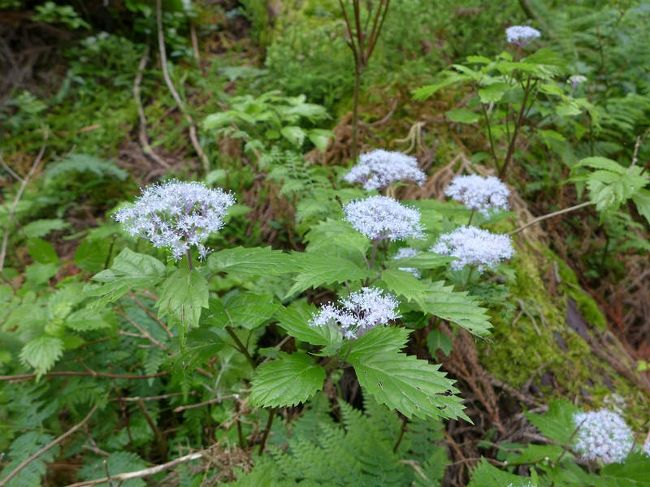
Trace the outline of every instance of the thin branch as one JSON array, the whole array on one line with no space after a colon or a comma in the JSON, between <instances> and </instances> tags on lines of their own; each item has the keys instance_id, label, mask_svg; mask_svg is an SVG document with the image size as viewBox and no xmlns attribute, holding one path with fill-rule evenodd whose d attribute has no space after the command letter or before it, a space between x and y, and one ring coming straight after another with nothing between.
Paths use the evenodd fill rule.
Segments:
<instances>
[{"instance_id":1,"label":"thin branch","mask_svg":"<svg viewBox=\"0 0 650 487\"><path fill-rule=\"evenodd\" d=\"M567 208L553 212L549 214L541 216L532 220L524 225L508 233L511 235L518 233L527 228L541 221L563 214L589 206L595 204L591 202L583 202L583 203Z\"/></svg>"},{"instance_id":2,"label":"thin branch","mask_svg":"<svg viewBox=\"0 0 650 487\"><path fill-rule=\"evenodd\" d=\"M5 261L11 225L14 218L17 206L30 180L36 171L41 162L45 152L48 134L46 131L44 143L32 165L27 175L21 180L21 184L9 210L8 215L7 222L5 226L3 238L0 250L0 273L3 270Z\"/></svg>"},{"instance_id":3,"label":"thin branch","mask_svg":"<svg viewBox=\"0 0 650 487\"><path fill-rule=\"evenodd\" d=\"M83 420L61 435L43 447L23 461L5 477L0 482L0 487L4 487L12 479L17 475L32 462L52 448L62 442L86 424L87 422L93 415L97 409L98 405L96 403Z\"/></svg>"},{"instance_id":4,"label":"thin branch","mask_svg":"<svg viewBox=\"0 0 650 487\"><path fill-rule=\"evenodd\" d=\"M252 367L255 368L256 364L253 358L250 354L247 348L241 341L231 326L226 325L225 329L235 343L235 347L244 355Z\"/></svg>"},{"instance_id":5,"label":"thin branch","mask_svg":"<svg viewBox=\"0 0 650 487\"><path fill-rule=\"evenodd\" d=\"M158 35L158 40L161 66L165 82L180 111L184 115L189 126L189 134L191 142L202 163L204 171L207 173L211 167L208 159L200 144L198 139L196 126L192 117L187 111L171 79L167 62L164 33L163 29L161 0L156 0L156 16Z\"/></svg>"},{"instance_id":6,"label":"thin branch","mask_svg":"<svg viewBox=\"0 0 650 487\"><path fill-rule=\"evenodd\" d=\"M55 371L43 375L42 377L79 377L83 376L100 378L121 379L135 380L157 378L167 376L168 372L161 372L153 374L145 374L141 375L135 374L116 374L103 372L87 371ZM0 375L0 381L22 381L34 379L37 375L33 372L28 374L6 375Z\"/></svg>"},{"instance_id":7,"label":"thin branch","mask_svg":"<svg viewBox=\"0 0 650 487\"><path fill-rule=\"evenodd\" d=\"M233 395L226 396L222 396L204 401L197 403L187 405L183 405L175 408L173 411L175 413L179 413L188 410L199 408L213 404L220 403L227 399L237 398L239 396Z\"/></svg>"},{"instance_id":8,"label":"thin branch","mask_svg":"<svg viewBox=\"0 0 650 487\"><path fill-rule=\"evenodd\" d=\"M144 327L139 324L134 320L126 313L122 310L118 308L117 313L141 333L143 337L162 350L167 350L168 348L167 346L152 336Z\"/></svg>"},{"instance_id":9,"label":"thin branch","mask_svg":"<svg viewBox=\"0 0 650 487\"><path fill-rule=\"evenodd\" d=\"M153 433L156 438L158 445L159 452L163 459L167 459L167 443L166 439L164 435L160 430L151 416L148 411L142 398L137 403L140 410L144 416L146 421Z\"/></svg>"},{"instance_id":10,"label":"thin branch","mask_svg":"<svg viewBox=\"0 0 650 487\"><path fill-rule=\"evenodd\" d=\"M122 473L103 478L80 482L68 485L68 487L90 487L101 484L108 483L109 481L124 482L132 479L148 477L173 468L184 463L202 458L206 455L206 451L200 451L198 452L192 453L163 464L141 470Z\"/></svg>"},{"instance_id":11,"label":"thin branch","mask_svg":"<svg viewBox=\"0 0 650 487\"><path fill-rule=\"evenodd\" d=\"M170 167L161 157L157 155L149 143L146 131L147 124L141 96L141 85L145 69L149 59L149 47L147 46L143 55L140 60L137 73L135 78L132 92L137 108L139 119L139 141L144 154L154 162L166 168Z\"/></svg>"},{"instance_id":12,"label":"thin branch","mask_svg":"<svg viewBox=\"0 0 650 487\"><path fill-rule=\"evenodd\" d=\"M271 409L269 412L267 423L264 431L262 439L260 444L258 453L261 455L263 454L265 447L272 425L276 413L276 409Z\"/></svg>"},{"instance_id":13,"label":"thin branch","mask_svg":"<svg viewBox=\"0 0 650 487\"><path fill-rule=\"evenodd\" d=\"M531 89L532 76L529 74L524 90L524 95L517 119L513 131L512 137L510 141L505 159L503 165L498 172L498 176L502 179L510 162L513 157L516 144L517 137L524 120L526 111L526 107Z\"/></svg>"}]
</instances>

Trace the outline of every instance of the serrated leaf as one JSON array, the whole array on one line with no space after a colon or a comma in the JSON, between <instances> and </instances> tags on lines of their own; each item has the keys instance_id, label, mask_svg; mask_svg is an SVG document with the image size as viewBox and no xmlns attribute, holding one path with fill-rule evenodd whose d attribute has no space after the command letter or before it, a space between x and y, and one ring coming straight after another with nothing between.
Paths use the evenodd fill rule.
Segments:
<instances>
[{"instance_id":1,"label":"serrated leaf","mask_svg":"<svg viewBox=\"0 0 650 487\"><path fill-rule=\"evenodd\" d=\"M295 272L296 268L292 264L292 257L288 254L278 250L274 250L269 247L259 247L251 248L237 247L235 248L227 249L212 253L208 259L208 265L211 271L232 273L242 276L251 276L280 275L288 273Z\"/></svg>"},{"instance_id":2,"label":"serrated leaf","mask_svg":"<svg viewBox=\"0 0 650 487\"><path fill-rule=\"evenodd\" d=\"M363 260L370 246L370 242L368 238L354 229L350 224L342 220L327 219L311 227L305 238L308 243L307 251L315 253L325 253L339 257L348 257L358 261Z\"/></svg>"},{"instance_id":3,"label":"serrated leaf","mask_svg":"<svg viewBox=\"0 0 650 487\"><path fill-rule=\"evenodd\" d=\"M355 340L347 342L349 349L348 359L358 361L363 360L364 356L368 356L376 354L398 352L405 347L411 331L405 328L391 326L393 327L380 327L374 328Z\"/></svg>"},{"instance_id":4,"label":"serrated leaf","mask_svg":"<svg viewBox=\"0 0 650 487\"><path fill-rule=\"evenodd\" d=\"M281 132L282 136L295 146L297 147L301 147L307 134L301 127L297 126L289 126L281 128Z\"/></svg>"},{"instance_id":5,"label":"serrated leaf","mask_svg":"<svg viewBox=\"0 0 650 487\"><path fill-rule=\"evenodd\" d=\"M310 288L315 288L335 283L350 282L356 282L368 278L371 274L369 270L348 259L318 253L306 252L308 253L294 254L299 271L295 279L295 283L287 293L286 298Z\"/></svg>"},{"instance_id":6,"label":"serrated leaf","mask_svg":"<svg viewBox=\"0 0 650 487\"><path fill-rule=\"evenodd\" d=\"M487 314L487 310L479 305L474 297L469 296L467 292L455 292L451 286L446 286L443 281L429 283L425 294L421 297L416 298L417 305L423 311L448 321L452 322L476 335L482 336L488 334L491 327Z\"/></svg>"},{"instance_id":7,"label":"serrated leaf","mask_svg":"<svg viewBox=\"0 0 650 487\"><path fill-rule=\"evenodd\" d=\"M477 123L479 120L479 115L473 111L466 109L462 108L448 111L445 114L447 118L451 121L456 123L471 124Z\"/></svg>"},{"instance_id":8,"label":"serrated leaf","mask_svg":"<svg viewBox=\"0 0 650 487\"><path fill-rule=\"evenodd\" d=\"M325 378L325 370L314 362L307 354L298 352L291 354L283 354L277 359L262 365L257 368L252 379L252 388L250 398L251 404L264 407L278 407L293 406L305 402L317 392L322 389Z\"/></svg>"},{"instance_id":9,"label":"serrated leaf","mask_svg":"<svg viewBox=\"0 0 650 487\"><path fill-rule=\"evenodd\" d=\"M110 311L106 310L103 312L93 309L84 308L76 311L67 316L64 323L67 328L80 332L96 330L106 328L110 328L112 325L112 316Z\"/></svg>"},{"instance_id":10,"label":"serrated leaf","mask_svg":"<svg viewBox=\"0 0 650 487\"><path fill-rule=\"evenodd\" d=\"M17 467L27 458L34 454L50 443L54 438L53 436L34 431L30 431L19 436L14 439L9 449L8 456L11 461L3 465L3 469L0 475L0 481ZM34 487L43 485L43 481L47 471L47 464L54 461L60 451L60 447L56 444L54 447L47 450L27 464L7 485L10 487Z\"/></svg>"},{"instance_id":11,"label":"serrated leaf","mask_svg":"<svg viewBox=\"0 0 650 487\"><path fill-rule=\"evenodd\" d=\"M49 165L46 171L47 177L51 179L57 178L63 176L67 176L71 177L71 173L81 173L88 172L100 177L108 176L120 180L126 180L128 177L128 173L113 163L87 154L70 154L62 161Z\"/></svg>"},{"instance_id":12,"label":"serrated leaf","mask_svg":"<svg viewBox=\"0 0 650 487\"><path fill-rule=\"evenodd\" d=\"M444 355L448 356L452 350L452 342L451 338L447 335L438 330L431 330L427 336L427 347L432 357L435 357L438 350L442 351Z\"/></svg>"},{"instance_id":13,"label":"serrated leaf","mask_svg":"<svg viewBox=\"0 0 650 487\"><path fill-rule=\"evenodd\" d=\"M638 211L646 220L650 225L650 190L641 189L631 197L636 206Z\"/></svg>"},{"instance_id":14,"label":"serrated leaf","mask_svg":"<svg viewBox=\"0 0 650 487\"><path fill-rule=\"evenodd\" d=\"M312 129L307 132L309 140L313 143L316 148L322 151L325 151L333 134L332 131L323 129Z\"/></svg>"},{"instance_id":15,"label":"serrated leaf","mask_svg":"<svg viewBox=\"0 0 650 487\"><path fill-rule=\"evenodd\" d=\"M197 269L192 270L181 268L176 271L164 281L161 287L161 293L157 305L160 318L170 315L174 317L182 324L190 328L198 326L202 310L202 308L208 308L209 304L209 290L207 281Z\"/></svg>"},{"instance_id":16,"label":"serrated leaf","mask_svg":"<svg viewBox=\"0 0 650 487\"><path fill-rule=\"evenodd\" d=\"M92 279L103 284L99 287L87 289L88 295L99 296L95 306L101 306L117 300L132 289L145 288L150 288L156 285L162 278L165 272L165 267L163 263L151 256L134 252L126 248L116 256L110 269L105 270L95 275Z\"/></svg>"},{"instance_id":17,"label":"serrated leaf","mask_svg":"<svg viewBox=\"0 0 650 487\"><path fill-rule=\"evenodd\" d=\"M52 244L40 238L30 238L27 243L28 252L34 261L43 264L58 264L59 259Z\"/></svg>"},{"instance_id":18,"label":"serrated leaf","mask_svg":"<svg viewBox=\"0 0 650 487\"><path fill-rule=\"evenodd\" d=\"M279 303L274 302L273 296L269 295L249 293L231 294L221 299L216 297L210 299L209 314L207 322L214 326L223 327L227 326L240 327L250 330L253 330L272 318L275 313L280 307Z\"/></svg>"},{"instance_id":19,"label":"serrated leaf","mask_svg":"<svg viewBox=\"0 0 650 487\"><path fill-rule=\"evenodd\" d=\"M456 83L469 80L471 77L466 75L447 71L442 79L435 83L421 87L413 91L413 99L419 101L427 99L441 89Z\"/></svg>"},{"instance_id":20,"label":"serrated leaf","mask_svg":"<svg viewBox=\"0 0 650 487\"><path fill-rule=\"evenodd\" d=\"M601 157L589 157L581 160L576 165L576 167L589 167L594 169L598 169L610 171L615 173L621 175L625 174L626 168L617 163L617 162L607 158Z\"/></svg>"},{"instance_id":21,"label":"serrated leaf","mask_svg":"<svg viewBox=\"0 0 650 487\"><path fill-rule=\"evenodd\" d=\"M393 259L385 263L390 268L402 268L431 269L444 267L454 260L452 257L445 256L428 252L419 252L415 256L402 259Z\"/></svg>"},{"instance_id":22,"label":"serrated leaf","mask_svg":"<svg viewBox=\"0 0 650 487\"><path fill-rule=\"evenodd\" d=\"M521 477L505 471L503 471L492 465L487 460L482 459L472 473L468 487L503 487L507 486L518 487L526 487L530 486L530 478L526 477Z\"/></svg>"},{"instance_id":23,"label":"serrated leaf","mask_svg":"<svg viewBox=\"0 0 650 487\"><path fill-rule=\"evenodd\" d=\"M70 225L61 219L39 219L31 222L23 227L22 228L23 234L28 238L38 238L43 237L55 230L62 230L68 227Z\"/></svg>"},{"instance_id":24,"label":"serrated leaf","mask_svg":"<svg viewBox=\"0 0 650 487\"><path fill-rule=\"evenodd\" d=\"M42 376L53 367L56 362L63 354L63 341L59 338L48 336L41 336L28 342L23 348L20 355L22 361L35 369L38 378Z\"/></svg>"},{"instance_id":25,"label":"serrated leaf","mask_svg":"<svg viewBox=\"0 0 650 487\"><path fill-rule=\"evenodd\" d=\"M623 463L605 465L601 471L598 487L646 487L650 486L650 456L644 454L639 452L632 452Z\"/></svg>"},{"instance_id":26,"label":"serrated leaf","mask_svg":"<svg viewBox=\"0 0 650 487\"><path fill-rule=\"evenodd\" d=\"M427 286L421 281L408 272L397 269L390 269L382 271L381 281L386 289L394 293L404 297L410 301L414 301L423 298L427 290ZM399 267L406 267L402 260L398 260Z\"/></svg>"},{"instance_id":27,"label":"serrated leaf","mask_svg":"<svg viewBox=\"0 0 650 487\"><path fill-rule=\"evenodd\" d=\"M495 103L501 100L505 94L511 87L509 84L502 82L496 82L489 85L479 88L479 97L481 102L485 104Z\"/></svg>"},{"instance_id":28,"label":"serrated leaf","mask_svg":"<svg viewBox=\"0 0 650 487\"><path fill-rule=\"evenodd\" d=\"M573 418L576 413L579 412L578 408L568 401L564 400L556 400L550 402L548 411L542 414L530 413L524 413L526 417L543 435L556 442L565 446L569 445L576 430L576 425Z\"/></svg>"},{"instance_id":29,"label":"serrated leaf","mask_svg":"<svg viewBox=\"0 0 650 487\"><path fill-rule=\"evenodd\" d=\"M314 307L309 305L304 302L294 302L290 306L279 311L276 316L279 325L290 335L297 339L317 346L334 347L341 344L343 339L339 330L334 327L310 327L309 323L315 311Z\"/></svg>"},{"instance_id":30,"label":"serrated leaf","mask_svg":"<svg viewBox=\"0 0 650 487\"><path fill-rule=\"evenodd\" d=\"M432 365L427 362L402 353L386 351L379 353L359 353L349 356L348 360L353 366L360 384L365 392L373 395L376 401L400 412L407 417L434 418L461 418L469 420L463 411L462 399L454 395L458 392L453 386L453 381L447 378L445 374L439 370L439 365Z\"/></svg>"}]
</instances>

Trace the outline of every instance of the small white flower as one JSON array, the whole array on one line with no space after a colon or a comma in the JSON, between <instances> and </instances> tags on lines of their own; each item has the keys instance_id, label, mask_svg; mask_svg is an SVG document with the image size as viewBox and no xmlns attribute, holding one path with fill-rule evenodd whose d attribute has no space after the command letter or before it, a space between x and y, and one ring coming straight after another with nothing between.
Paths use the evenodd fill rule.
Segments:
<instances>
[{"instance_id":1,"label":"small white flower","mask_svg":"<svg viewBox=\"0 0 650 487\"><path fill-rule=\"evenodd\" d=\"M423 184L426 178L425 173L418 167L418 163L415 158L399 152L380 150L375 150L361 155L357 164L348 173L344 178L345 181L352 183L362 183L364 188L369 191L381 189L399 181L413 181L419 185Z\"/></svg>"},{"instance_id":2,"label":"small white flower","mask_svg":"<svg viewBox=\"0 0 650 487\"><path fill-rule=\"evenodd\" d=\"M413 257L419 253L416 249L408 247L402 247L398 251L393 257L394 260L400 260L409 258ZM421 278L421 274L419 270L415 268L405 267L400 267L399 270L410 273L417 278Z\"/></svg>"},{"instance_id":3,"label":"small white flower","mask_svg":"<svg viewBox=\"0 0 650 487\"><path fill-rule=\"evenodd\" d=\"M423 238L423 230L420 220L420 214L419 210L405 206L391 198L383 196L373 196L365 199L351 202L344 206L345 219L358 231L372 240L385 240L396 241L411 238Z\"/></svg>"},{"instance_id":4,"label":"small white flower","mask_svg":"<svg viewBox=\"0 0 650 487\"><path fill-rule=\"evenodd\" d=\"M602 409L598 411L574 414L574 421L577 429L575 445L576 450L585 461L599 461L607 464L623 462L633 448L634 440L632 431L620 415L607 409Z\"/></svg>"},{"instance_id":5,"label":"small white flower","mask_svg":"<svg viewBox=\"0 0 650 487\"><path fill-rule=\"evenodd\" d=\"M468 208L479 212L487 216L491 210L507 210L509 207L508 199L510 192L506 185L498 178L493 176L483 177L476 175L468 175L466 176L456 176L445 190L445 194L453 199L462 203Z\"/></svg>"},{"instance_id":6,"label":"small white flower","mask_svg":"<svg viewBox=\"0 0 650 487\"><path fill-rule=\"evenodd\" d=\"M169 248L174 259L179 260L193 245L197 248L201 257L205 257L208 249L203 245L211 233L219 231L223 226L227 209L235 203L233 196L220 189L211 189L198 182L181 182L173 180L163 184L151 186L143 190L142 194L133 204L118 211L114 216L115 220L122 223L129 234L148 239L156 248Z\"/></svg>"},{"instance_id":7,"label":"small white flower","mask_svg":"<svg viewBox=\"0 0 650 487\"><path fill-rule=\"evenodd\" d=\"M398 308L399 303L396 297L390 293L386 293L376 288L364 288L351 294L346 298L340 301L340 306L329 304L322 306L319 312L314 315L309 323L310 327L319 327L333 325L339 327L346 338L351 339L357 338L376 326L385 325L399 317Z\"/></svg>"},{"instance_id":8,"label":"small white flower","mask_svg":"<svg viewBox=\"0 0 650 487\"><path fill-rule=\"evenodd\" d=\"M582 75L571 75L567 81L571 85L574 90L580 85L586 82L588 78Z\"/></svg>"},{"instance_id":9,"label":"small white flower","mask_svg":"<svg viewBox=\"0 0 650 487\"><path fill-rule=\"evenodd\" d=\"M522 47L527 45L531 42L541 37L541 33L536 29L529 26L511 26L506 29L507 42L513 44L517 45Z\"/></svg>"},{"instance_id":10,"label":"small white flower","mask_svg":"<svg viewBox=\"0 0 650 487\"><path fill-rule=\"evenodd\" d=\"M452 269L459 270L468 265L476 266L480 273L487 268L495 268L501 261L511 258L514 253L510 237L502 234L494 234L488 231L472 226L463 226L449 233L441 235L437 243L431 248L431 252L456 257L451 264Z\"/></svg>"}]
</instances>

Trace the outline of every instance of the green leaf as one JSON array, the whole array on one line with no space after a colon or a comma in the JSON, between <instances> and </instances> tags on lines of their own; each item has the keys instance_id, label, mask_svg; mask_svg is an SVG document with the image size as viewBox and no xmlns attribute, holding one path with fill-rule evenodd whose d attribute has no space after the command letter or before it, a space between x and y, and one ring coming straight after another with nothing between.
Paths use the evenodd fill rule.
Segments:
<instances>
[{"instance_id":1,"label":"green leaf","mask_svg":"<svg viewBox=\"0 0 650 487\"><path fill-rule=\"evenodd\" d=\"M307 134L301 127L295 126L282 127L281 132L282 136L295 146L297 147L301 147Z\"/></svg>"},{"instance_id":2,"label":"green leaf","mask_svg":"<svg viewBox=\"0 0 650 487\"><path fill-rule=\"evenodd\" d=\"M467 487L503 487L507 486L518 487L528 487L531 485L529 477L521 477L505 471L503 471L492 465L487 460L482 459L472 473L470 482Z\"/></svg>"},{"instance_id":3,"label":"green leaf","mask_svg":"<svg viewBox=\"0 0 650 487\"><path fill-rule=\"evenodd\" d=\"M43 237L53 231L66 229L70 225L61 219L42 219L33 221L23 227L22 230L23 234L28 238L38 238Z\"/></svg>"},{"instance_id":4,"label":"green leaf","mask_svg":"<svg viewBox=\"0 0 650 487\"><path fill-rule=\"evenodd\" d=\"M63 176L71 178L77 173L90 173L100 177L111 177L122 181L128 179L128 172L109 161L105 160L86 154L71 154L61 161L47 166L46 174L49 179L54 179Z\"/></svg>"},{"instance_id":5,"label":"green leaf","mask_svg":"<svg viewBox=\"0 0 650 487\"><path fill-rule=\"evenodd\" d=\"M290 306L279 311L276 316L279 325L290 335L299 340L315 345L335 348L342 343L343 338L337 327L310 327L309 323L315 310L313 306L309 306L305 301L293 302Z\"/></svg>"},{"instance_id":6,"label":"green leaf","mask_svg":"<svg viewBox=\"0 0 650 487\"><path fill-rule=\"evenodd\" d=\"M527 464L532 465L550 459L554 460L560 457L564 451L562 447L558 445L545 445L529 444L524 447L522 451L508 454L506 458L508 463L512 465L523 465Z\"/></svg>"},{"instance_id":7,"label":"green leaf","mask_svg":"<svg viewBox=\"0 0 650 487\"><path fill-rule=\"evenodd\" d=\"M269 295L249 293L230 294L221 299L215 297L210 299L208 323L220 327L231 326L235 327L239 326L248 330L252 330L260 326L272 318L275 313L280 307L279 303L274 302L273 296Z\"/></svg>"},{"instance_id":8,"label":"green leaf","mask_svg":"<svg viewBox=\"0 0 650 487\"><path fill-rule=\"evenodd\" d=\"M308 243L307 252L319 253L325 253L339 257L344 257L351 258L358 261L363 261L370 246L370 242L368 238L354 229L350 224L342 220L327 219L311 227L305 238Z\"/></svg>"},{"instance_id":9,"label":"green leaf","mask_svg":"<svg viewBox=\"0 0 650 487\"><path fill-rule=\"evenodd\" d=\"M333 133L332 131L323 129L312 129L307 132L308 139L314 144L314 146L318 149L322 151L326 150Z\"/></svg>"},{"instance_id":10,"label":"green leaf","mask_svg":"<svg viewBox=\"0 0 650 487\"><path fill-rule=\"evenodd\" d=\"M325 370L314 362L307 354L298 352L291 354L281 354L280 358L269 362L258 367L252 379L252 388L250 398L251 404L264 407L278 407L293 406L305 402L317 392L322 389L325 378Z\"/></svg>"},{"instance_id":11,"label":"green leaf","mask_svg":"<svg viewBox=\"0 0 650 487\"><path fill-rule=\"evenodd\" d=\"M452 322L466 329L472 333L480 336L487 335L491 326L488 319L487 310L479 305L473 297L469 296L467 292L457 292L453 290L452 286L446 286L443 281L432 282L427 288L425 295L416 299L417 304L422 311Z\"/></svg>"},{"instance_id":12,"label":"green leaf","mask_svg":"<svg viewBox=\"0 0 650 487\"><path fill-rule=\"evenodd\" d=\"M418 101L425 100L429 98L439 90L446 87L459 82L470 80L471 76L450 71L444 72L444 77L439 81L433 84L421 87L413 91L413 98Z\"/></svg>"},{"instance_id":13,"label":"green leaf","mask_svg":"<svg viewBox=\"0 0 650 487\"><path fill-rule=\"evenodd\" d=\"M39 238L30 238L27 243L28 250L30 255L34 261L43 264L58 264L59 259L54 248L51 243Z\"/></svg>"},{"instance_id":14,"label":"green leaf","mask_svg":"<svg viewBox=\"0 0 650 487\"><path fill-rule=\"evenodd\" d=\"M650 223L650 190L641 189L632 196L632 199L636 206L639 213L645 218L648 223Z\"/></svg>"},{"instance_id":15,"label":"green leaf","mask_svg":"<svg viewBox=\"0 0 650 487\"><path fill-rule=\"evenodd\" d=\"M650 457L644 454L637 452L632 452L626 459L624 463L613 464L605 465L600 474L601 482L598 483L598 487L646 487L650 486Z\"/></svg>"},{"instance_id":16,"label":"green leaf","mask_svg":"<svg viewBox=\"0 0 650 487\"><path fill-rule=\"evenodd\" d=\"M41 285L47 283L51 278L55 276L58 270L58 265L53 263L48 263L46 264L37 262L28 266L25 271L25 276L28 282L35 285Z\"/></svg>"},{"instance_id":17,"label":"green leaf","mask_svg":"<svg viewBox=\"0 0 650 487\"><path fill-rule=\"evenodd\" d=\"M295 278L295 282L285 297L289 297L310 288L315 288L335 283L350 282L356 282L367 278L371 275L368 269L348 259L326 255L309 252L306 253L294 254L298 266L300 270L298 274Z\"/></svg>"},{"instance_id":18,"label":"green leaf","mask_svg":"<svg viewBox=\"0 0 650 487\"><path fill-rule=\"evenodd\" d=\"M294 272L296 272L296 268L292 266L292 257L288 254L278 250L273 250L269 247L259 247L251 248L237 247L235 248L227 249L212 253L208 259L208 265L211 270L217 272L224 272L236 274L242 276L255 276L278 275Z\"/></svg>"},{"instance_id":19,"label":"green leaf","mask_svg":"<svg viewBox=\"0 0 650 487\"><path fill-rule=\"evenodd\" d=\"M85 239L80 243L75 252L74 257L75 264L81 269L90 273L96 273L101 271L106 263L107 263L109 251L111 247L111 239Z\"/></svg>"},{"instance_id":20,"label":"green leaf","mask_svg":"<svg viewBox=\"0 0 650 487\"><path fill-rule=\"evenodd\" d=\"M415 301L423 298L427 291L427 286L421 281L408 272L397 269L389 269L382 272L381 281L388 290L404 297L411 301ZM399 267L406 267L402 260L398 260Z\"/></svg>"},{"instance_id":21,"label":"green leaf","mask_svg":"<svg viewBox=\"0 0 650 487\"><path fill-rule=\"evenodd\" d=\"M20 355L22 361L35 369L38 378L50 370L63 353L63 342L61 339L49 336L43 336L30 340L23 348Z\"/></svg>"},{"instance_id":22,"label":"green leaf","mask_svg":"<svg viewBox=\"0 0 650 487\"><path fill-rule=\"evenodd\" d=\"M365 392L371 394L380 403L399 411L407 417L434 418L461 418L469 420L463 411L462 399L454 395L458 392L453 386L453 381L447 379L445 374L439 370L439 365L431 365L426 361L394 351L386 351L378 353L371 352L351 353L348 360L354 368L360 384Z\"/></svg>"},{"instance_id":23,"label":"green leaf","mask_svg":"<svg viewBox=\"0 0 650 487\"><path fill-rule=\"evenodd\" d=\"M562 445L568 446L576 430L576 425L574 421L574 415L580 410L567 400L556 400L550 402L548 411L543 414L525 413L526 417L543 435L556 442Z\"/></svg>"},{"instance_id":24,"label":"green leaf","mask_svg":"<svg viewBox=\"0 0 650 487\"><path fill-rule=\"evenodd\" d=\"M438 330L431 330L427 336L427 346L430 353L434 358L438 350L442 351L447 357L452 351L452 341L450 337L444 333Z\"/></svg>"},{"instance_id":25,"label":"green leaf","mask_svg":"<svg viewBox=\"0 0 650 487\"><path fill-rule=\"evenodd\" d=\"M445 267L451 262L453 261L453 258L429 252L419 252L415 256L402 259L393 259L385 263L390 268L404 268L431 269Z\"/></svg>"},{"instance_id":26,"label":"green leaf","mask_svg":"<svg viewBox=\"0 0 650 487\"><path fill-rule=\"evenodd\" d=\"M100 287L88 288L87 294L100 297L95 306L101 306L117 300L132 289L153 287L163 278L165 271L165 267L163 263L151 256L134 252L125 248L121 253L116 256L110 269L105 270L94 276L93 280L102 283Z\"/></svg>"},{"instance_id":27,"label":"green leaf","mask_svg":"<svg viewBox=\"0 0 650 487\"><path fill-rule=\"evenodd\" d=\"M78 332L89 331L106 328L110 328L112 326L113 316L108 310L101 312L95 309L84 308L70 314L65 320L65 325L66 327Z\"/></svg>"},{"instance_id":28,"label":"green leaf","mask_svg":"<svg viewBox=\"0 0 650 487\"><path fill-rule=\"evenodd\" d=\"M445 115L450 121L458 123L469 124L473 124L479 122L479 115L473 111L466 109L463 108L447 111Z\"/></svg>"},{"instance_id":29,"label":"green leaf","mask_svg":"<svg viewBox=\"0 0 650 487\"><path fill-rule=\"evenodd\" d=\"M580 160L576 167L589 167L595 169L599 169L609 171L621 175L625 174L626 168L617 163L617 162L607 158L601 157L588 157Z\"/></svg>"},{"instance_id":30,"label":"green leaf","mask_svg":"<svg viewBox=\"0 0 650 487\"><path fill-rule=\"evenodd\" d=\"M401 327L390 326L388 327L380 327L374 328L355 340L347 342L349 349L348 359L352 361L362 361L365 356L370 356L375 354L399 352L405 347L411 331Z\"/></svg>"},{"instance_id":31,"label":"green leaf","mask_svg":"<svg viewBox=\"0 0 650 487\"><path fill-rule=\"evenodd\" d=\"M506 93L511 87L508 83L500 82L496 82L489 85L479 88L479 97L481 102L485 104L495 103L500 101Z\"/></svg>"},{"instance_id":32,"label":"green leaf","mask_svg":"<svg viewBox=\"0 0 650 487\"><path fill-rule=\"evenodd\" d=\"M208 308L209 304L209 291L208 284L206 280L197 269L191 271L182 267L176 271L162 283L160 297L157 305L160 318L170 315L174 317L181 323L190 328L198 326L202 308Z\"/></svg>"}]
</instances>

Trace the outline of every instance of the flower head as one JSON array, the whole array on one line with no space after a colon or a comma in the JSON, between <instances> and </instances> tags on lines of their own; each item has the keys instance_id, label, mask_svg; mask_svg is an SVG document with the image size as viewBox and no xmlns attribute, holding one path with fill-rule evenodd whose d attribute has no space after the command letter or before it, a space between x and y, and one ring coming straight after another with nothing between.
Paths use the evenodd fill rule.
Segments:
<instances>
[{"instance_id":1,"label":"flower head","mask_svg":"<svg viewBox=\"0 0 650 487\"><path fill-rule=\"evenodd\" d=\"M571 85L574 90L580 85L587 81L587 77L577 74L569 77L570 78L566 81Z\"/></svg>"},{"instance_id":2,"label":"flower head","mask_svg":"<svg viewBox=\"0 0 650 487\"><path fill-rule=\"evenodd\" d=\"M396 241L411 238L422 238L423 230L420 220L420 213L417 209L408 207L391 198L383 196L373 196L362 200L352 201L344 206L345 219L358 231L372 240L385 240Z\"/></svg>"},{"instance_id":3,"label":"flower head","mask_svg":"<svg viewBox=\"0 0 650 487\"><path fill-rule=\"evenodd\" d=\"M600 461L606 464L623 462L634 445L633 433L620 415L607 409L602 409L598 411L574 414L574 421L577 429L575 445L576 450L586 461Z\"/></svg>"},{"instance_id":4,"label":"flower head","mask_svg":"<svg viewBox=\"0 0 650 487\"><path fill-rule=\"evenodd\" d=\"M364 188L369 191L384 188L398 181L412 181L420 185L424 183L426 177L424 172L419 169L417 160L415 158L399 152L380 150L375 150L361 155L357 164L348 173L344 178L345 181L352 183L362 183Z\"/></svg>"},{"instance_id":5,"label":"flower head","mask_svg":"<svg viewBox=\"0 0 650 487\"><path fill-rule=\"evenodd\" d=\"M400 317L397 308L399 304L397 298L393 295L374 288L365 287L358 291L350 294L347 298L340 300L340 306L329 304L323 306L311 319L308 326L315 327L334 325L339 327L346 338L351 339L357 338L376 326L384 325Z\"/></svg>"},{"instance_id":6,"label":"flower head","mask_svg":"<svg viewBox=\"0 0 650 487\"><path fill-rule=\"evenodd\" d=\"M479 212L487 216L491 210L499 209L506 210L509 208L508 199L510 192L506 185L499 179L493 176L483 177L476 175L469 175L465 176L456 176L445 190L445 194L453 199L462 203L468 208Z\"/></svg>"},{"instance_id":7,"label":"flower head","mask_svg":"<svg viewBox=\"0 0 650 487\"><path fill-rule=\"evenodd\" d=\"M506 29L506 34L507 42L518 46L523 47L527 45L531 42L541 37L541 33L536 29L529 26L511 26Z\"/></svg>"},{"instance_id":8,"label":"flower head","mask_svg":"<svg viewBox=\"0 0 650 487\"><path fill-rule=\"evenodd\" d=\"M118 211L115 215L115 220L122 223L129 234L148 239L156 248L169 248L174 259L179 260L193 245L197 248L202 258L208 253L204 243L210 234L221 229L224 224L224 217L228 208L235 203L233 196L220 189L211 189L198 182L181 182L173 180L162 184L150 186L143 190L142 194L133 204Z\"/></svg>"},{"instance_id":9,"label":"flower head","mask_svg":"<svg viewBox=\"0 0 650 487\"><path fill-rule=\"evenodd\" d=\"M437 243L431 248L431 252L451 256L456 258L451 264L452 269L459 270L468 265L476 266L480 273L487 268L493 268L503 260L509 259L514 253L510 237L506 235L492 233L473 226L463 226L449 233L441 235Z\"/></svg>"},{"instance_id":10,"label":"flower head","mask_svg":"<svg viewBox=\"0 0 650 487\"><path fill-rule=\"evenodd\" d=\"M398 251L393 257L394 260L398 260L407 259L413 257L419 253L416 249L409 247L402 247ZM421 274L418 269L409 267L400 267L399 270L410 273L417 278L421 278Z\"/></svg>"}]
</instances>

